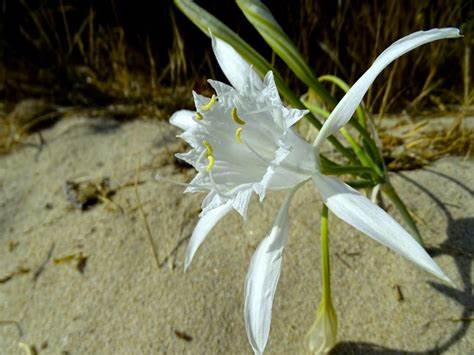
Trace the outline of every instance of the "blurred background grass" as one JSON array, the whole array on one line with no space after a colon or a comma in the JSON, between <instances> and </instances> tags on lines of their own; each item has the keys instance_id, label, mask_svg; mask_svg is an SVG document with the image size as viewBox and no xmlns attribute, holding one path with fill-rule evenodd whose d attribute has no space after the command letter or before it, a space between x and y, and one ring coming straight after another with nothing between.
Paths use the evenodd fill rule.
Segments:
<instances>
[{"instance_id":1,"label":"blurred background grass","mask_svg":"<svg viewBox=\"0 0 474 355\"><path fill-rule=\"evenodd\" d=\"M130 117L138 114L165 117L175 109L190 104L189 89L207 90L205 79L212 77L223 78L211 53L209 40L175 8L172 1L119 0L85 1L61 0L1 0L0 43L0 72L1 114L10 124L29 109L40 111L29 115L26 121L50 114L49 105L78 108L107 107L118 117ZM463 26L463 40L437 42L426 46L400 59L381 74L366 96L365 103L370 113L379 114L427 110L448 111L472 104L471 65L473 0L398 1L394 0L344 1L266 1L281 25L295 41L317 74L334 74L352 84L368 67L373 59L393 41L416 30L448 26ZM306 90L282 64L243 16L233 1L203 0L198 2L237 32L277 66L293 88L301 94ZM40 110L32 103L31 98L41 99ZM44 119L26 123L26 131ZM18 103L29 99L29 105L18 108Z\"/></svg>"}]
</instances>

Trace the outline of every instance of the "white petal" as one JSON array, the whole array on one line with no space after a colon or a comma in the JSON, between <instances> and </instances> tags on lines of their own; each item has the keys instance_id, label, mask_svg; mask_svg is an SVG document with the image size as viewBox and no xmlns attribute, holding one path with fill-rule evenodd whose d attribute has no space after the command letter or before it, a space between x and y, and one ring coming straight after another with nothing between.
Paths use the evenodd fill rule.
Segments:
<instances>
[{"instance_id":1,"label":"white petal","mask_svg":"<svg viewBox=\"0 0 474 355\"><path fill-rule=\"evenodd\" d=\"M282 106L281 98L280 97L276 84L274 80L274 76L272 71L268 71L264 78L264 88L262 92L262 95L266 97L272 105L276 106L277 107Z\"/></svg>"},{"instance_id":2,"label":"white petal","mask_svg":"<svg viewBox=\"0 0 474 355\"><path fill-rule=\"evenodd\" d=\"M225 95L237 93L233 87L221 82L216 80L208 79L208 82L215 91L218 97L227 96Z\"/></svg>"},{"instance_id":3,"label":"white petal","mask_svg":"<svg viewBox=\"0 0 474 355\"><path fill-rule=\"evenodd\" d=\"M188 110L179 110L172 115L169 121L173 125L184 130L186 130L193 127L197 124L195 120L194 119L195 112Z\"/></svg>"},{"instance_id":4,"label":"white petal","mask_svg":"<svg viewBox=\"0 0 474 355\"><path fill-rule=\"evenodd\" d=\"M250 187L237 192L237 193L233 199L233 205L232 203L233 208L244 218L245 221L247 214L248 207L252 194L253 191L251 187Z\"/></svg>"},{"instance_id":5,"label":"white petal","mask_svg":"<svg viewBox=\"0 0 474 355\"><path fill-rule=\"evenodd\" d=\"M232 208L232 201L230 200L222 205L209 211L201 216L193 232L187 247L185 259L184 267L185 271L189 266L195 253L198 248L202 243L207 235L220 219L224 217Z\"/></svg>"},{"instance_id":6,"label":"white petal","mask_svg":"<svg viewBox=\"0 0 474 355\"><path fill-rule=\"evenodd\" d=\"M292 126L304 117L310 111L306 110L294 109L290 109L283 107L282 112L283 110L283 115L285 118L285 128L289 128Z\"/></svg>"},{"instance_id":7,"label":"white petal","mask_svg":"<svg viewBox=\"0 0 474 355\"><path fill-rule=\"evenodd\" d=\"M438 266L418 242L400 225L387 213L364 196L338 179L333 177L318 174L313 177L315 184L321 195L324 202L333 213L341 219L380 243L410 260L419 266L443 280L451 282Z\"/></svg>"},{"instance_id":8,"label":"white petal","mask_svg":"<svg viewBox=\"0 0 474 355\"><path fill-rule=\"evenodd\" d=\"M251 67L237 52L233 47L220 39L212 36L212 44L213 50L219 65L227 78L234 88L241 92L244 90L248 82L249 78L258 85L259 81L261 87L263 85L258 75Z\"/></svg>"},{"instance_id":9,"label":"white petal","mask_svg":"<svg viewBox=\"0 0 474 355\"><path fill-rule=\"evenodd\" d=\"M210 98L207 97L199 94L194 91L192 92L195 105L197 111L199 111L201 107L202 106L208 103L209 103Z\"/></svg>"},{"instance_id":10,"label":"white petal","mask_svg":"<svg viewBox=\"0 0 474 355\"><path fill-rule=\"evenodd\" d=\"M199 151L195 149L194 149L184 153L176 153L175 156L180 159L186 162L191 165L196 166L198 165L198 162L201 155Z\"/></svg>"},{"instance_id":11,"label":"white petal","mask_svg":"<svg viewBox=\"0 0 474 355\"><path fill-rule=\"evenodd\" d=\"M222 205L222 201L217 198L219 197L216 192L217 191L211 190L202 201L201 206L202 211L201 212L201 216L205 214L206 212L219 206Z\"/></svg>"},{"instance_id":12,"label":"white petal","mask_svg":"<svg viewBox=\"0 0 474 355\"><path fill-rule=\"evenodd\" d=\"M275 157L270 163L260 182L254 185L254 190L259 196L261 202L265 197L266 189L288 189L310 178L316 169L316 164L313 147L290 129L279 139L279 147L275 152Z\"/></svg>"},{"instance_id":13,"label":"white petal","mask_svg":"<svg viewBox=\"0 0 474 355\"><path fill-rule=\"evenodd\" d=\"M410 51L424 44L442 39L460 37L459 29L453 28L443 28L441 29L432 29L428 31L419 31L402 38L395 42L379 55L372 65L359 79L350 89L333 110L321 129L315 141L315 146L318 146L326 138L336 132L349 121L370 86L381 71L397 58Z\"/></svg>"},{"instance_id":14,"label":"white petal","mask_svg":"<svg viewBox=\"0 0 474 355\"><path fill-rule=\"evenodd\" d=\"M293 189L287 196L279 211L272 228L269 234L260 243L252 257L246 279L245 290L245 300L244 313L247 335L255 354L262 354L266 345L269 335L273 300L281 270L282 252L287 240L288 234L288 211L291 199L295 190Z\"/></svg>"}]
</instances>

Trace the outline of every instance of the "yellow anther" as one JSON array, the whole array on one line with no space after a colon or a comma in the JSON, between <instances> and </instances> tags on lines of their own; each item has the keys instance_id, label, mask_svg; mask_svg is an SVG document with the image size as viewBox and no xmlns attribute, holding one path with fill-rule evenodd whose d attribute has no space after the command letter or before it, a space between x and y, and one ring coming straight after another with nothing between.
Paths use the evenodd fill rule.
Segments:
<instances>
[{"instance_id":1,"label":"yellow anther","mask_svg":"<svg viewBox=\"0 0 474 355\"><path fill-rule=\"evenodd\" d=\"M210 172L213 166L214 166L215 160L213 149L210 143L206 140L202 142L204 143L202 144L206 147L207 153L207 157L209 162L207 166L206 167L206 171L209 172Z\"/></svg>"},{"instance_id":2,"label":"yellow anther","mask_svg":"<svg viewBox=\"0 0 474 355\"><path fill-rule=\"evenodd\" d=\"M197 120L203 120L203 118L204 118L202 114L198 112L196 112L195 117Z\"/></svg>"},{"instance_id":3,"label":"yellow anther","mask_svg":"<svg viewBox=\"0 0 474 355\"><path fill-rule=\"evenodd\" d=\"M210 155L208 155L208 157L207 157L209 162L207 166L206 167L206 171L209 172L211 171L214 165L215 161L215 160L214 156Z\"/></svg>"},{"instance_id":4,"label":"yellow anther","mask_svg":"<svg viewBox=\"0 0 474 355\"><path fill-rule=\"evenodd\" d=\"M238 124L240 125L244 125L246 122L238 116L237 112L237 108L235 107L234 107L231 112L232 119Z\"/></svg>"},{"instance_id":5,"label":"yellow anther","mask_svg":"<svg viewBox=\"0 0 474 355\"><path fill-rule=\"evenodd\" d=\"M213 156L213 149L210 143L206 140L204 142L203 140L203 145L206 147L207 151L207 156Z\"/></svg>"},{"instance_id":6,"label":"yellow anther","mask_svg":"<svg viewBox=\"0 0 474 355\"><path fill-rule=\"evenodd\" d=\"M203 111L207 111L211 109L212 106L216 103L217 99L218 98L214 95L212 95L212 96L207 104L201 105L200 109Z\"/></svg>"},{"instance_id":7,"label":"yellow anther","mask_svg":"<svg viewBox=\"0 0 474 355\"><path fill-rule=\"evenodd\" d=\"M241 137L241 133L243 129L244 128L240 127L236 129L235 134L236 140L239 142L237 143L242 143Z\"/></svg>"}]
</instances>

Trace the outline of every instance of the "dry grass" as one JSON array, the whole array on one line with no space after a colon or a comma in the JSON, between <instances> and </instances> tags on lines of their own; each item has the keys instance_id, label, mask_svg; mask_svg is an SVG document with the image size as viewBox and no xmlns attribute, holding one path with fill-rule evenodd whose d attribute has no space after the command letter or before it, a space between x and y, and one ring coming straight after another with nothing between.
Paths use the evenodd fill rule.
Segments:
<instances>
[{"instance_id":1,"label":"dry grass","mask_svg":"<svg viewBox=\"0 0 474 355\"><path fill-rule=\"evenodd\" d=\"M408 170L416 169L426 165L441 157L448 155L471 157L473 153L474 129L467 127L464 123L464 116L458 114L458 118L454 120L450 126L442 126L434 130L430 121L434 118L429 118L417 123L401 123L387 130L380 131L380 137L383 147L384 156L387 162L388 169L393 171Z\"/></svg>"},{"instance_id":2,"label":"dry grass","mask_svg":"<svg viewBox=\"0 0 474 355\"><path fill-rule=\"evenodd\" d=\"M449 103L468 105L472 101L473 91L469 86L470 47L472 46L472 4L461 0L446 1L442 0L429 1L425 0L408 2L371 0L362 2L349 2L329 3L303 0L299 16L292 18L290 24L286 29L292 32L292 37L296 39L304 55L308 58L319 75L329 73L337 75L349 83L353 83L375 58L380 53L391 43L403 36L416 30L450 26L463 26L464 38L458 41L440 41L421 48L399 59L381 74L369 91L365 100L366 105L370 112L381 114L398 111L402 108L415 112L421 108L432 105L433 97L444 104ZM320 50L328 60L322 60L315 47L316 43ZM463 86L459 85L464 80Z\"/></svg>"},{"instance_id":3,"label":"dry grass","mask_svg":"<svg viewBox=\"0 0 474 355\"><path fill-rule=\"evenodd\" d=\"M160 88L162 80L167 79L171 86L179 86L189 82L188 71L183 42L179 29L171 12L173 45L168 54L168 65L157 72L155 54L148 38L146 39L144 47L138 50L129 46L126 40L124 28L118 25L111 27L97 24L95 10L91 7L87 15L79 22L72 25L69 14L77 16L72 5L65 5L61 0L56 8L42 5L32 10L26 0L21 0L31 19L31 24L27 27L20 26L20 32L27 41L50 61L50 66L57 70L65 76L64 80L69 83L75 83L75 87L82 86L85 95L97 100L96 96L110 97L114 99L143 100L152 100L161 94Z\"/></svg>"}]
</instances>

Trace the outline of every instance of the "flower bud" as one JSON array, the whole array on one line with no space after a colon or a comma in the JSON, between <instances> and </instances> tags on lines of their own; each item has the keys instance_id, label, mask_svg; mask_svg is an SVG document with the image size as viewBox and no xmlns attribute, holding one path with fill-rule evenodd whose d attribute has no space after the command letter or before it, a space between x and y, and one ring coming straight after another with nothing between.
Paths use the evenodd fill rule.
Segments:
<instances>
[{"instance_id":1,"label":"flower bud","mask_svg":"<svg viewBox=\"0 0 474 355\"><path fill-rule=\"evenodd\" d=\"M328 354L329 352L335 345L337 340L337 319L335 311L331 302L326 302L322 301L318 309L315 322L314 322L305 338L305 353L313 355Z\"/></svg>"}]
</instances>

